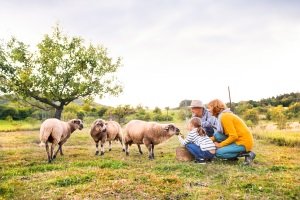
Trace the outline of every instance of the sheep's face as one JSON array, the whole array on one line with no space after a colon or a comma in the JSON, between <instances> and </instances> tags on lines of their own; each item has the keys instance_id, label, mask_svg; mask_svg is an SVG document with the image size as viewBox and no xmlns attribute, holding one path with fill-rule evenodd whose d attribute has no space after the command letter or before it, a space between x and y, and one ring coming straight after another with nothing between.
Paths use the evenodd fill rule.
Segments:
<instances>
[{"instance_id":1,"label":"sheep's face","mask_svg":"<svg viewBox=\"0 0 300 200\"><path fill-rule=\"evenodd\" d=\"M166 126L164 130L170 135L179 135L180 133L180 129L178 128L173 124L170 124Z\"/></svg>"},{"instance_id":2,"label":"sheep's face","mask_svg":"<svg viewBox=\"0 0 300 200\"><path fill-rule=\"evenodd\" d=\"M83 128L83 124L82 120L78 119L73 119L72 122L74 126L75 130L76 129L82 130Z\"/></svg>"},{"instance_id":3,"label":"sheep's face","mask_svg":"<svg viewBox=\"0 0 300 200\"><path fill-rule=\"evenodd\" d=\"M96 131L99 132L105 132L106 130L106 123L102 120L97 120L95 124L94 125Z\"/></svg>"}]
</instances>

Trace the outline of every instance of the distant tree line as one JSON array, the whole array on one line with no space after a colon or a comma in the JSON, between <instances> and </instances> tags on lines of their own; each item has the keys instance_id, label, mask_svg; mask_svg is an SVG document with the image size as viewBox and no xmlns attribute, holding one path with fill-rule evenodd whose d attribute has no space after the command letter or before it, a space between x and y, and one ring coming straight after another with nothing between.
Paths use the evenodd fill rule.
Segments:
<instances>
[{"instance_id":1,"label":"distant tree line","mask_svg":"<svg viewBox=\"0 0 300 200\"><path fill-rule=\"evenodd\" d=\"M125 123L132 119L138 119L148 121L164 121L185 120L191 117L191 113L188 107L192 100L184 100L180 102L178 108L171 108L167 107L163 109L156 107L154 110L140 105L135 107L128 105L120 105L116 107L112 107L98 104L90 100L76 100L65 107L65 108L62 114L62 119L66 120L74 118L79 118L85 120L92 120L96 118L102 118L107 120L111 119L121 123ZM279 128L285 128L288 120L300 120L300 103L298 97L300 93L291 93L290 95L286 94L266 99L262 99L261 101L242 101L238 103L232 103L232 108L235 114L236 114L243 118L250 127L258 124L260 120L270 120L275 122ZM52 117L55 112L55 109L45 110L33 107L25 107L16 101L11 101L3 95L0 99L0 119L19 120L30 118L41 120ZM284 105L279 103L284 101ZM270 102L267 105L266 102Z\"/></svg>"}]
</instances>

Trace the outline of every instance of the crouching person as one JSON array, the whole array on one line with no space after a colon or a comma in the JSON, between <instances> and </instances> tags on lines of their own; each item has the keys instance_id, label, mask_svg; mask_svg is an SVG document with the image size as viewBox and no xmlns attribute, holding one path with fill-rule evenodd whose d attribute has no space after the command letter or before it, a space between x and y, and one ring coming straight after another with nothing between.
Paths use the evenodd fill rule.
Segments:
<instances>
[{"instance_id":1,"label":"crouching person","mask_svg":"<svg viewBox=\"0 0 300 200\"><path fill-rule=\"evenodd\" d=\"M185 140L179 134L178 138L181 144L185 146L190 153L195 157L195 162L202 164L206 164L206 161L211 161L213 158L215 154L216 149L215 145L211 139L207 136L205 131L202 127L201 122L201 118L197 117L192 117L189 122L188 127L189 132Z\"/></svg>"},{"instance_id":2,"label":"crouching person","mask_svg":"<svg viewBox=\"0 0 300 200\"><path fill-rule=\"evenodd\" d=\"M216 99L211 101L208 105L208 109L212 114L213 116L217 117L221 125L222 133L217 132L211 138L214 142L217 148L216 157L225 159L234 160L238 160L238 156L245 156L245 164L250 164L255 157L255 153L251 151L254 144L253 137L250 131L246 125L243 120L236 115L231 112L222 101Z\"/></svg>"}]
</instances>

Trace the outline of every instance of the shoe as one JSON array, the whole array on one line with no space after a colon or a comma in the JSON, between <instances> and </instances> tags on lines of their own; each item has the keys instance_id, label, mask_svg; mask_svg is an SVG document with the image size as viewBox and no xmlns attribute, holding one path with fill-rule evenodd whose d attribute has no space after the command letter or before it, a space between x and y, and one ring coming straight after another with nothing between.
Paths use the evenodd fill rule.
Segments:
<instances>
[{"instance_id":1,"label":"shoe","mask_svg":"<svg viewBox=\"0 0 300 200\"><path fill-rule=\"evenodd\" d=\"M198 159L194 161L196 162L194 163L201 164L206 164L206 161L203 159Z\"/></svg>"},{"instance_id":2,"label":"shoe","mask_svg":"<svg viewBox=\"0 0 300 200\"><path fill-rule=\"evenodd\" d=\"M232 158L228 158L227 161L238 161L239 160L238 157L234 157Z\"/></svg>"},{"instance_id":3,"label":"shoe","mask_svg":"<svg viewBox=\"0 0 300 200\"><path fill-rule=\"evenodd\" d=\"M213 161L212 157L211 159L205 159L206 162L213 162Z\"/></svg>"},{"instance_id":4,"label":"shoe","mask_svg":"<svg viewBox=\"0 0 300 200\"><path fill-rule=\"evenodd\" d=\"M253 161L255 159L256 155L254 152L249 152L249 154L245 156L245 160L244 163L246 165L250 165Z\"/></svg>"}]
</instances>

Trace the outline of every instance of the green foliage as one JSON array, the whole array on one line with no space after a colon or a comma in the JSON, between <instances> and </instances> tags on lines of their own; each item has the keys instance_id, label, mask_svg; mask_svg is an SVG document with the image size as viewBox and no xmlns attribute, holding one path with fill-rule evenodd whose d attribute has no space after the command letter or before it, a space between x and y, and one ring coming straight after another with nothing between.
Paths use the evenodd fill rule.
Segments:
<instances>
[{"instance_id":1,"label":"green foliage","mask_svg":"<svg viewBox=\"0 0 300 200\"><path fill-rule=\"evenodd\" d=\"M287 118L284 113L284 108L281 106L276 106L278 107L274 107L269 110L270 115L272 120L276 122L279 129L284 129L286 127L287 119Z\"/></svg>"},{"instance_id":2,"label":"green foliage","mask_svg":"<svg viewBox=\"0 0 300 200\"><path fill-rule=\"evenodd\" d=\"M259 121L259 118L258 113L256 109L249 109L245 111L244 114L244 119L247 121L251 121L252 125L253 127L253 125L257 125Z\"/></svg>"},{"instance_id":3,"label":"green foliage","mask_svg":"<svg viewBox=\"0 0 300 200\"><path fill-rule=\"evenodd\" d=\"M62 120L66 121L77 118L77 113L69 112L63 112L62 116Z\"/></svg>"},{"instance_id":4,"label":"green foliage","mask_svg":"<svg viewBox=\"0 0 300 200\"><path fill-rule=\"evenodd\" d=\"M286 110L286 114L287 114L289 118L299 118L300 116L300 102L296 102L294 103L289 106L287 112Z\"/></svg>"},{"instance_id":5,"label":"green foliage","mask_svg":"<svg viewBox=\"0 0 300 200\"><path fill-rule=\"evenodd\" d=\"M186 118L190 118L192 116L191 112L184 108L181 108L178 113L178 116L180 120L186 120Z\"/></svg>"},{"instance_id":6,"label":"green foliage","mask_svg":"<svg viewBox=\"0 0 300 200\"><path fill-rule=\"evenodd\" d=\"M82 111L78 111L80 112L77 112L77 118L83 120L85 115L86 114Z\"/></svg>"},{"instance_id":7,"label":"green foliage","mask_svg":"<svg viewBox=\"0 0 300 200\"><path fill-rule=\"evenodd\" d=\"M126 105L122 106L120 105L115 108L112 108L108 109L109 118L113 118L120 123L123 123L125 120L125 116L127 116L134 113L135 112L133 108L129 105Z\"/></svg>"},{"instance_id":8,"label":"green foliage","mask_svg":"<svg viewBox=\"0 0 300 200\"><path fill-rule=\"evenodd\" d=\"M253 108L253 106L247 102L243 102L245 101L241 102L237 105L236 105L234 109L235 113L242 116L246 114L244 113L248 110Z\"/></svg>"},{"instance_id":9,"label":"green foliage","mask_svg":"<svg viewBox=\"0 0 300 200\"><path fill-rule=\"evenodd\" d=\"M171 116L169 116L165 114L154 114L152 118L150 118L154 121L172 121L173 119L173 117Z\"/></svg>"},{"instance_id":10,"label":"green foliage","mask_svg":"<svg viewBox=\"0 0 300 200\"><path fill-rule=\"evenodd\" d=\"M160 108L159 107L155 107L155 110L154 108L153 113L158 114L158 115L162 114L162 112Z\"/></svg>"},{"instance_id":11,"label":"green foliage","mask_svg":"<svg viewBox=\"0 0 300 200\"><path fill-rule=\"evenodd\" d=\"M64 106L76 99L80 98L89 98L99 94L101 98L104 94L117 95L122 91L121 87L115 80L114 74L120 66L121 62L119 57L115 62L107 55L107 49L99 45L95 46L91 44L86 45L81 37L69 37L63 34L57 25L51 35L46 34L41 42L37 46L38 52L30 52L28 46L21 42L13 38L5 45L0 45L0 71L2 84L0 86L0 91L7 93L12 93L16 94L24 99L34 99L50 106L56 109L56 117L59 118Z\"/></svg>"},{"instance_id":12,"label":"green foliage","mask_svg":"<svg viewBox=\"0 0 300 200\"><path fill-rule=\"evenodd\" d=\"M182 100L179 105L179 108L183 108L187 107L191 105L191 101L193 100Z\"/></svg>"},{"instance_id":13,"label":"green foliage","mask_svg":"<svg viewBox=\"0 0 300 200\"><path fill-rule=\"evenodd\" d=\"M8 117L12 118L14 120L20 120L24 119L28 117L33 113L33 109L29 108L17 108L6 106L4 106L0 105L0 119L6 119Z\"/></svg>"}]
</instances>

